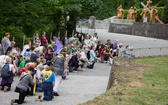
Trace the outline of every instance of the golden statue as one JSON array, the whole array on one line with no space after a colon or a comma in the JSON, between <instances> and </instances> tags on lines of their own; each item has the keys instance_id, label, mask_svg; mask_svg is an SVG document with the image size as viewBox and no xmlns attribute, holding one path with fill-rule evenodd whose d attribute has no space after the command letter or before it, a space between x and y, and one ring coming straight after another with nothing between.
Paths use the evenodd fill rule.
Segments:
<instances>
[{"instance_id":1,"label":"golden statue","mask_svg":"<svg viewBox=\"0 0 168 105\"><path fill-rule=\"evenodd\" d=\"M136 20L136 7L130 7L129 11L128 12L127 19L134 20Z\"/></svg>"},{"instance_id":2,"label":"golden statue","mask_svg":"<svg viewBox=\"0 0 168 105\"><path fill-rule=\"evenodd\" d=\"M117 14L117 19L123 19L124 17L124 11L122 7L122 5L120 5L117 9L118 13Z\"/></svg>"},{"instance_id":3,"label":"golden statue","mask_svg":"<svg viewBox=\"0 0 168 105\"><path fill-rule=\"evenodd\" d=\"M140 16L141 14L143 22L148 22L149 17L149 13L146 6L145 8L144 6L144 8L141 13Z\"/></svg>"},{"instance_id":4,"label":"golden statue","mask_svg":"<svg viewBox=\"0 0 168 105\"><path fill-rule=\"evenodd\" d=\"M158 16L158 9L157 11L156 6L152 6L150 13L150 22L152 23L156 23L155 15L156 16Z\"/></svg>"},{"instance_id":5,"label":"golden statue","mask_svg":"<svg viewBox=\"0 0 168 105\"><path fill-rule=\"evenodd\" d=\"M147 0L147 6L152 3L152 0Z\"/></svg>"}]
</instances>

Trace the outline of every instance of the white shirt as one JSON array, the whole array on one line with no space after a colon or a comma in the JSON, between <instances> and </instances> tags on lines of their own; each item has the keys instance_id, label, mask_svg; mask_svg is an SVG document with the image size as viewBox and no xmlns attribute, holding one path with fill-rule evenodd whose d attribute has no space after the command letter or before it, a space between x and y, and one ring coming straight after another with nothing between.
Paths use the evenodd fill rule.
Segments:
<instances>
[{"instance_id":1,"label":"white shirt","mask_svg":"<svg viewBox=\"0 0 168 105\"><path fill-rule=\"evenodd\" d=\"M85 39L84 42L85 45L87 45L91 44L91 40L89 39Z\"/></svg>"},{"instance_id":2,"label":"white shirt","mask_svg":"<svg viewBox=\"0 0 168 105\"><path fill-rule=\"evenodd\" d=\"M81 52L81 56L80 59L87 59L87 57L85 53L86 52Z\"/></svg>"},{"instance_id":3,"label":"white shirt","mask_svg":"<svg viewBox=\"0 0 168 105\"><path fill-rule=\"evenodd\" d=\"M41 77L42 73L40 70L37 70L36 73L36 77L39 79Z\"/></svg>"},{"instance_id":4,"label":"white shirt","mask_svg":"<svg viewBox=\"0 0 168 105\"><path fill-rule=\"evenodd\" d=\"M9 64L9 71L12 71L12 69L14 65L13 64Z\"/></svg>"},{"instance_id":5,"label":"white shirt","mask_svg":"<svg viewBox=\"0 0 168 105\"><path fill-rule=\"evenodd\" d=\"M2 68L5 63L6 63L6 59L10 57L6 55L1 55L0 58L0 67Z\"/></svg>"},{"instance_id":6,"label":"white shirt","mask_svg":"<svg viewBox=\"0 0 168 105\"><path fill-rule=\"evenodd\" d=\"M26 45L23 47L23 51L21 53L22 56L24 56L24 54L28 48L29 49L31 48L27 45Z\"/></svg>"},{"instance_id":7,"label":"white shirt","mask_svg":"<svg viewBox=\"0 0 168 105\"><path fill-rule=\"evenodd\" d=\"M97 42L97 38L96 37L92 37L92 41Z\"/></svg>"}]
</instances>

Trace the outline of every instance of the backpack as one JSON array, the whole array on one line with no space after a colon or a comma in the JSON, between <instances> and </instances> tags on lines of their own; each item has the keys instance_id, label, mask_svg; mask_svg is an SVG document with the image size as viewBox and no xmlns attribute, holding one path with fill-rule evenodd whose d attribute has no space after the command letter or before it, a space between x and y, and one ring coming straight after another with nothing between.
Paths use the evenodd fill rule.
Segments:
<instances>
[{"instance_id":1,"label":"backpack","mask_svg":"<svg viewBox=\"0 0 168 105\"><path fill-rule=\"evenodd\" d=\"M4 79L10 77L11 73L10 69L9 71L10 67L9 69L9 63L6 63L2 68L1 73L1 77Z\"/></svg>"}]
</instances>

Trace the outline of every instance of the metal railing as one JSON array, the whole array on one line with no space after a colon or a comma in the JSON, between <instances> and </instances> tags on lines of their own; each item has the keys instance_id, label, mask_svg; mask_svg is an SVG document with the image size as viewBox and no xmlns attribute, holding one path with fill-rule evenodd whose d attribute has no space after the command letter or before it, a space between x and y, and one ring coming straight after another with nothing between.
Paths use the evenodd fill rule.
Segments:
<instances>
[{"instance_id":1,"label":"metal railing","mask_svg":"<svg viewBox=\"0 0 168 105\"><path fill-rule=\"evenodd\" d=\"M133 25L133 23L136 21L134 20L121 19L111 19L111 23L120 24L122 24Z\"/></svg>"},{"instance_id":2,"label":"metal railing","mask_svg":"<svg viewBox=\"0 0 168 105\"><path fill-rule=\"evenodd\" d=\"M133 55L136 57L145 57L160 56L164 56L168 55L168 47L151 47L147 48L134 48L132 51Z\"/></svg>"}]
</instances>

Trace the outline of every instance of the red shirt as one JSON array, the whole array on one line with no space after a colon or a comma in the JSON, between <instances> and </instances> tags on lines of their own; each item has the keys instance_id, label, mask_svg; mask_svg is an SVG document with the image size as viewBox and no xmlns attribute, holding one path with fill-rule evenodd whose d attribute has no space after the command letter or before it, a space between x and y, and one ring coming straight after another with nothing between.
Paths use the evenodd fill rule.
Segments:
<instances>
[{"instance_id":1,"label":"red shirt","mask_svg":"<svg viewBox=\"0 0 168 105\"><path fill-rule=\"evenodd\" d=\"M42 47L44 44L48 44L48 41L44 35L43 34L40 38L41 42Z\"/></svg>"}]
</instances>

